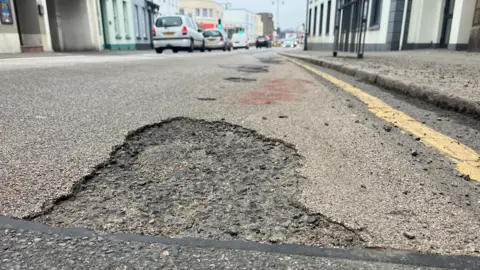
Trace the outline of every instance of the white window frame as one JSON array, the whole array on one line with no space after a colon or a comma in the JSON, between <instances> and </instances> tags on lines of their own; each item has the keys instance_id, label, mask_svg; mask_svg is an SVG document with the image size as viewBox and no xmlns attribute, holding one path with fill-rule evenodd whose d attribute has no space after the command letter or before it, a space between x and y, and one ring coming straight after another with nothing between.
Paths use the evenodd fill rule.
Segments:
<instances>
[{"instance_id":1,"label":"white window frame","mask_svg":"<svg viewBox=\"0 0 480 270\"><path fill-rule=\"evenodd\" d=\"M114 23L114 29L116 34L120 34L118 12L118 7L117 0L112 0Z\"/></svg>"},{"instance_id":2,"label":"white window frame","mask_svg":"<svg viewBox=\"0 0 480 270\"><path fill-rule=\"evenodd\" d=\"M134 5L135 10L134 11L134 16L136 27L136 37L139 38L140 38L141 35L139 14L138 5Z\"/></svg>"},{"instance_id":3,"label":"white window frame","mask_svg":"<svg viewBox=\"0 0 480 270\"><path fill-rule=\"evenodd\" d=\"M122 5L124 20L124 25L125 35L128 35L129 31L128 14L127 6L127 2L126 1L122 1Z\"/></svg>"}]
</instances>

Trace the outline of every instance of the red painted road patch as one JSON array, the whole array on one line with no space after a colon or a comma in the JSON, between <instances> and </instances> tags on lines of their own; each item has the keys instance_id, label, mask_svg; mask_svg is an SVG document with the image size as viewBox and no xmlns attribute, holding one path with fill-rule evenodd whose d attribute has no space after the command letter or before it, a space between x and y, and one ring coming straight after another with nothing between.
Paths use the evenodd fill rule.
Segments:
<instances>
[{"instance_id":1,"label":"red painted road patch","mask_svg":"<svg viewBox=\"0 0 480 270\"><path fill-rule=\"evenodd\" d=\"M251 104L258 105L273 104L279 102L295 102L301 100L301 95L306 93L308 91L305 87L306 84L313 84L313 82L307 80L299 79L282 79L273 79L264 84L264 91L257 91L249 93L244 97L242 98L241 103L244 104Z\"/></svg>"}]
</instances>

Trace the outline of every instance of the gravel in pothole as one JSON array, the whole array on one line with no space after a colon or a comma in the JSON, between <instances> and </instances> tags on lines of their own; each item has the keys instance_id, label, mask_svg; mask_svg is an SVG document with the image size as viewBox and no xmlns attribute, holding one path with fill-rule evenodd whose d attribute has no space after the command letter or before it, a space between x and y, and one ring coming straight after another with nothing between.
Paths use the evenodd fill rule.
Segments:
<instances>
[{"instance_id":1,"label":"gravel in pothole","mask_svg":"<svg viewBox=\"0 0 480 270\"><path fill-rule=\"evenodd\" d=\"M73 196L57 202L49 212L35 219L40 222L59 227L83 227L97 231L116 232L128 232L147 235L177 237L195 237L227 240L245 239L266 243L289 243L336 247L359 246L363 243L357 234L341 225L329 221L320 214L309 213L298 201L302 178L294 172L301 164L302 159L291 146L264 137L251 130L223 122L209 122L184 118L178 118L142 128L127 136L126 142L115 150L108 161L101 165L77 187Z\"/></svg>"}]
</instances>

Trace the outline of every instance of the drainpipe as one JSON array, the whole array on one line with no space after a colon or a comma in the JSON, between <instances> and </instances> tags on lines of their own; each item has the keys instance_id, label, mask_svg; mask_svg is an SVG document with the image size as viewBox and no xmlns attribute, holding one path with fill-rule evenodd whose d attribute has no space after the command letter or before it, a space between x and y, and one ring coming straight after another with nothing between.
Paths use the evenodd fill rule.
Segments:
<instances>
[{"instance_id":1,"label":"drainpipe","mask_svg":"<svg viewBox=\"0 0 480 270\"><path fill-rule=\"evenodd\" d=\"M306 16L305 29L304 33L305 37L304 44L304 51L308 51L307 40L308 42L308 35L309 35L308 31L310 26L309 16L309 1L311 0L305 0L307 1Z\"/></svg>"},{"instance_id":2,"label":"drainpipe","mask_svg":"<svg viewBox=\"0 0 480 270\"><path fill-rule=\"evenodd\" d=\"M407 14L408 10L407 12L408 5L410 0L405 0L404 11L403 16L401 29L400 42L399 47L399 51L401 51L403 47L404 39L405 30Z\"/></svg>"}]
</instances>

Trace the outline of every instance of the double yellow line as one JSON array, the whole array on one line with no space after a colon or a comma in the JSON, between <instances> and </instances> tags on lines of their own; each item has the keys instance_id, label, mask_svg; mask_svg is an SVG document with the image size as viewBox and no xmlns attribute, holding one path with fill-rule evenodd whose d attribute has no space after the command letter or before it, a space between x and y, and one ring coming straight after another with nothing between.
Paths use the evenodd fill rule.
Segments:
<instances>
[{"instance_id":1,"label":"double yellow line","mask_svg":"<svg viewBox=\"0 0 480 270\"><path fill-rule=\"evenodd\" d=\"M320 76L358 98L368 106L369 110L382 119L420 138L424 144L432 146L445 154L453 160L457 165L457 170L472 180L480 181L480 155L470 148L447 136L432 129L404 113L391 107L379 99L367 93L326 73L320 71L309 66L292 59L286 58L290 61Z\"/></svg>"}]
</instances>

